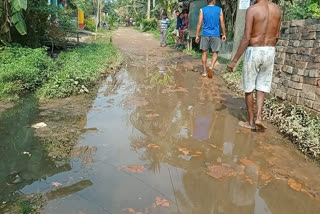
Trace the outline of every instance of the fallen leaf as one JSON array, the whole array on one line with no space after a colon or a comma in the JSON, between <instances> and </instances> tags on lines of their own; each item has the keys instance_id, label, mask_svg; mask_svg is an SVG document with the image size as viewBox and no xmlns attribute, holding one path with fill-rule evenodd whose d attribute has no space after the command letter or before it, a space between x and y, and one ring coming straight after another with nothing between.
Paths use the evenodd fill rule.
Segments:
<instances>
[{"instance_id":1,"label":"fallen leaf","mask_svg":"<svg viewBox=\"0 0 320 214\"><path fill-rule=\"evenodd\" d=\"M210 144L208 145L215 149L217 149L221 151L223 151L223 148L221 148L213 144Z\"/></svg>"},{"instance_id":2,"label":"fallen leaf","mask_svg":"<svg viewBox=\"0 0 320 214\"><path fill-rule=\"evenodd\" d=\"M226 177L235 176L236 174L236 172L231 168L225 166L217 165L212 165L214 166L209 166L207 169L207 175L208 175L216 179L220 179Z\"/></svg>"},{"instance_id":3,"label":"fallen leaf","mask_svg":"<svg viewBox=\"0 0 320 214\"><path fill-rule=\"evenodd\" d=\"M198 151L194 152L198 155L202 155L204 153L200 151Z\"/></svg>"},{"instance_id":4,"label":"fallen leaf","mask_svg":"<svg viewBox=\"0 0 320 214\"><path fill-rule=\"evenodd\" d=\"M208 144L213 148L217 148L217 146L213 144Z\"/></svg>"},{"instance_id":5,"label":"fallen leaf","mask_svg":"<svg viewBox=\"0 0 320 214\"><path fill-rule=\"evenodd\" d=\"M238 161L241 161L239 162L245 166L256 166L258 165L254 162L250 160L245 158L242 158Z\"/></svg>"},{"instance_id":6,"label":"fallen leaf","mask_svg":"<svg viewBox=\"0 0 320 214\"><path fill-rule=\"evenodd\" d=\"M135 104L137 106L144 106L148 105L148 103L144 97L134 97L130 99L126 102L130 104Z\"/></svg>"},{"instance_id":7,"label":"fallen leaf","mask_svg":"<svg viewBox=\"0 0 320 214\"><path fill-rule=\"evenodd\" d=\"M253 184L253 181L249 176L245 175L244 177L244 181L250 183L248 184Z\"/></svg>"},{"instance_id":8,"label":"fallen leaf","mask_svg":"<svg viewBox=\"0 0 320 214\"><path fill-rule=\"evenodd\" d=\"M123 169L128 171L140 173L143 173L144 169L144 166L133 165L129 165L123 168Z\"/></svg>"},{"instance_id":9,"label":"fallen leaf","mask_svg":"<svg viewBox=\"0 0 320 214\"><path fill-rule=\"evenodd\" d=\"M166 207L170 207L170 204L168 200L160 198L161 197L156 197L156 200L155 205L159 207L159 206Z\"/></svg>"},{"instance_id":10,"label":"fallen leaf","mask_svg":"<svg viewBox=\"0 0 320 214\"><path fill-rule=\"evenodd\" d=\"M123 211L128 211L130 213L136 214L136 211L132 208L125 208L127 209L123 209Z\"/></svg>"},{"instance_id":11,"label":"fallen leaf","mask_svg":"<svg viewBox=\"0 0 320 214\"><path fill-rule=\"evenodd\" d=\"M272 180L272 175L270 173L262 171L263 170L259 170L259 174L260 180L261 182L262 180L263 184L267 184L271 182Z\"/></svg>"},{"instance_id":12,"label":"fallen leaf","mask_svg":"<svg viewBox=\"0 0 320 214\"><path fill-rule=\"evenodd\" d=\"M288 185L293 189L297 191L301 191L302 189L302 184L296 182L294 179L290 178L288 181Z\"/></svg>"},{"instance_id":13,"label":"fallen leaf","mask_svg":"<svg viewBox=\"0 0 320 214\"><path fill-rule=\"evenodd\" d=\"M158 145L154 144L148 144L147 147L150 148L156 148L156 149L160 148Z\"/></svg>"},{"instance_id":14,"label":"fallen leaf","mask_svg":"<svg viewBox=\"0 0 320 214\"><path fill-rule=\"evenodd\" d=\"M180 152L181 152L185 155L189 155L190 151L186 148L179 148L181 147L178 148Z\"/></svg>"}]
</instances>

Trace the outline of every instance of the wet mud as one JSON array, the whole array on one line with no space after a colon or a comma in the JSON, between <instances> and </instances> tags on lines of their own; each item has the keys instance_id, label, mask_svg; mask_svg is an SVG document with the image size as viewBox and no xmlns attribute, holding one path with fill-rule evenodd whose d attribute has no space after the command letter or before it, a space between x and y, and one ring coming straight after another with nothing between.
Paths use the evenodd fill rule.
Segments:
<instances>
[{"instance_id":1,"label":"wet mud","mask_svg":"<svg viewBox=\"0 0 320 214\"><path fill-rule=\"evenodd\" d=\"M112 213L123 214L127 213L146 214L179 213L188 214L229 213L245 214L320 213L320 169L295 150L288 140L283 138L270 123L268 132L258 133L243 129L237 126L238 122L246 118L245 104L243 99L236 96L228 89L218 75L214 76L213 80L203 79L198 72L201 68L200 61L169 48L159 48L159 41L154 40L152 35L144 34L129 28L121 28L113 34L113 42L124 54L125 62L119 72L114 76L109 76L99 89L91 108L82 120L76 119L84 131L74 150L70 162L46 162L48 172L38 173L34 172L33 180L15 187L16 191L26 194L39 192L47 196L48 200L44 205L43 213ZM56 116L47 120L48 126L52 127L51 121L65 120L57 112ZM26 159L24 163L16 163L23 166L33 159ZM8 186L5 182L1 181L2 188ZM44 160L39 159L37 163L44 164ZM73 114L71 105L69 114ZM28 176L21 174L23 179ZM218 65L216 70L222 69ZM6 173L10 173L12 166Z\"/></svg>"}]
</instances>

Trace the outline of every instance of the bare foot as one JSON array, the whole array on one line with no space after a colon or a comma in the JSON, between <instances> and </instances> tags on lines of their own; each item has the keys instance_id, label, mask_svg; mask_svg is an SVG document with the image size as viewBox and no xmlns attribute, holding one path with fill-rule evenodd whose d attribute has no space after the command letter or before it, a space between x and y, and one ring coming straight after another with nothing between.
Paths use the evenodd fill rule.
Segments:
<instances>
[{"instance_id":1,"label":"bare foot","mask_svg":"<svg viewBox=\"0 0 320 214\"><path fill-rule=\"evenodd\" d=\"M265 131L267 128L260 120L256 120L255 122L256 128L258 131Z\"/></svg>"},{"instance_id":2,"label":"bare foot","mask_svg":"<svg viewBox=\"0 0 320 214\"><path fill-rule=\"evenodd\" d=\"M256 129L252 126L247 122L240 121L238 124L240 127L248 129Z\"/></svg>"}]
</instances>

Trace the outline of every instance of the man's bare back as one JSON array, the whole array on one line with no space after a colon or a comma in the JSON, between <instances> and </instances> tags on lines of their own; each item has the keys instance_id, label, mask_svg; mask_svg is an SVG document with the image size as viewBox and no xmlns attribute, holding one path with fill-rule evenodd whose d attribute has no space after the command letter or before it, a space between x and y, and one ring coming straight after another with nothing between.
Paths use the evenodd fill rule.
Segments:
<instances>
[{"instance_id":1,"label":"man's bare back","mask_svg":"<svg viewBox=\"0 0 320 214\"><path fill-rule=\"evenodd\" d=\"M249 46L259 47L266 46L275 46L277 42L277 39L279 32L281 21L281 11L278 5L268 1L260 1L260 2L250 7L247 12L253 19L251 35Z\"/></svg>"},{"instance_id":2,"label":"man's bare back","mask_svg":"<svg viewBox=\"0 0 320 214\"><path fill-rule=\"evenodd\" d=\"M281 10L277 5L267 0L256 0L257 3L248 8L246 15L246 22L244 34L237 51L233 59L228 65L228 69L231 73L245 50L247 50L246 55L246 60L244 60L242 75L242 83L245 94L248 113L248 122L241 121L239 125L245 128L261 130L265 130L266 126L262 122L262 112L265 93L270 93L272 81L272 75L274 67L275 48L280 29L281 21ZM255 119L254 117L254 98L253 91L256 90L257 98L257 114Z\"/></svg>"}]
</instances>

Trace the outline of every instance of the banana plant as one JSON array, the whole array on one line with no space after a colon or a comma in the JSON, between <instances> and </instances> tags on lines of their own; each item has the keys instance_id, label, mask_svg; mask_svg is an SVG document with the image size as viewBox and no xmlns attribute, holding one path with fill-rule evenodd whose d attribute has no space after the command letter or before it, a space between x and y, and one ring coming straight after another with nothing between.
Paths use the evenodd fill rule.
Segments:
<instances>
[{"instance_id":1,"label":"banana plant","mask_svg":"<svg viewBox=\"0 0 320 214\"><path fill-rule=\"evenodd\" d=\"M23 13L22 12L27 9L27 0L9 0L9 1L11 4L12 17L11 19L17 30L21 35L23 35L27 34L27 30L25 22L23 17Z\"/></svg>"},{"instance_id":2,"label":"banana plant","mask_svg":"<svg viewBox=\"0 0 320 214\"><path fill-rule=\"evenodd\" d=\"M2 8L0 20L1 18L0 31L0 41L5 44L12 41L11 40L11 35L10 28L13 24L21 35L25 35L27 32L26 25L23 16L23 10L27 10L27 0L2 0L1 3L1 10Z\"/></svg>"}]
</instances>

